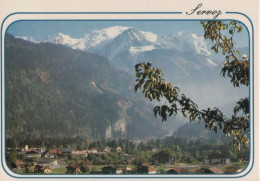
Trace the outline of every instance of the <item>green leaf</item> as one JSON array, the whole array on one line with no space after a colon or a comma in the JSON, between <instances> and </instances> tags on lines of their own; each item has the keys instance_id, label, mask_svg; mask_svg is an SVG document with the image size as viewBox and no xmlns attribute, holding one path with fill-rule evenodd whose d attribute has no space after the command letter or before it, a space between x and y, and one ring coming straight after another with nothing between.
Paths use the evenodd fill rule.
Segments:
<instances>
[{"instance_id":1,"label":"green leaf","mask_svg":"<svg viewBox=\"0 0 260 181\"><path fill-rule=\"evenodd\" d=\"M198 117L198 122L200 125L201 119L201 117Z\"/></svg>"},{"instance_id":2,"label":"green leaf","mask_svg":"<svg viewBox=\"0 0 260 181\"><path fill-rule=\"evenodd\" d=\"M135 91L136 93L139 87L139 85L137 83L135 86Z\"/></svg>"}]
</instances>

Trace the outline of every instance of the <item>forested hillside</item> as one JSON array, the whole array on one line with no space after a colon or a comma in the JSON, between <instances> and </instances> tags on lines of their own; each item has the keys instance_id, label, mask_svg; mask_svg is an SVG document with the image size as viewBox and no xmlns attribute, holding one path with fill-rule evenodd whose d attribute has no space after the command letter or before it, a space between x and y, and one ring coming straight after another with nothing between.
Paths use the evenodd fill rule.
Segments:
<instances>
[{"instance_id":1,"label":"forested hillside","mask_svg":"<svg viewBox=\"0 0 260 181\"><path fill-rule=\"evenodd\" d=\"M10 35L6 35L5 52L5 67L6 123L6 136L10 144L19 144L28 141L37 139L41 140L55 138L76 137L80 137L93 140L102 138L123 137L134 138L138 137L161 136L167 133L168 128L155 118L151 112L151 106L140 96L135 94L133 90L134 81L134 77L113 67L107 59L98 55L92 54L78 50L74 50L65 46L46 43L40 43L38 44L15 38Z\"/></svg>"}]
</instances>

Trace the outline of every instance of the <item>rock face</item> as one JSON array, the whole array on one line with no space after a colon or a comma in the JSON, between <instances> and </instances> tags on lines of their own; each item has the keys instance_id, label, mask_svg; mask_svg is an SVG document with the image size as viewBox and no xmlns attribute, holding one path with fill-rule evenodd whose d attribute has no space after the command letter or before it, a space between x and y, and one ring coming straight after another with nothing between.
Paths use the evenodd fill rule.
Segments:
<instances>
[{"instance_id":1,"label":"rock face","mask_svg":"<svg viewBox=\"0 0 260 181\"><path fill-rule=\"evenodd\" d=\"M18 141L30 137L34 139L73 137L80 136L78 137L93 139L123 137L133 138L140 137L161 136L168 132L168 128L163 127L160 120L154 118L151 105L143 99L142 95L139 95L134 92L134 77L127 73L117 69L105 58L97 55L73 49L59 45L47 43L32 43L7 35L6 40L6 105L6 114L7 138Z\"/></svg>"}]
</instances>

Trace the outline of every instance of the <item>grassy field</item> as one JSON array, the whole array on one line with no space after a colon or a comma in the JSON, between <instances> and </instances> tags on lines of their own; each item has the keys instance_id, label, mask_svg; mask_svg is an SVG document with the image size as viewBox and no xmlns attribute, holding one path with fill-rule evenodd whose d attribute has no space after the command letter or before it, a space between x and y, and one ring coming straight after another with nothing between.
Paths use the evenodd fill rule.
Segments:
<instances>
[{"instance_id":1,"label":"grassy field","mask_svg":"<svg viewBox=\"0 0 260 181\"><path fill-rule=\"evenodd\" d=\"M67 170L66 168L55 168L57 169L52 169L51 175L52 174L65 174Z\"/></svg>"}]
</instances>

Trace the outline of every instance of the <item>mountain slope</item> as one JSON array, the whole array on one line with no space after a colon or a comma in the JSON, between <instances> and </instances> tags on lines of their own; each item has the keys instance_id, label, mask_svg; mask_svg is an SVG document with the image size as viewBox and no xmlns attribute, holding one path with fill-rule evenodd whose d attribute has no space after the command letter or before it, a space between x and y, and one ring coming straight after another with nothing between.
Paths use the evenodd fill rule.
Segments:
<instances>
[{"instance_id":1,"label":"mountain slope","mask_svg":"<svg viewBox=\"0 0 260 181\"><path fill-rule=\"evenodd\" d=\"M167 133L168 127L161 124L160 120L155 119L152 113L152 106L143 100L142 96L135 94L133 90L134 77L113 67L107 59L98 55L92 54L58 45L47 43L43 43L35 44L7 35L6 40L6 48L5 52L6 58L6 126L7 138L19 141L27 138L36 139L72 137L80 136L84 138L95 139L117 137L124 137L133 138L140 137L161 136Z\"/></svg>"},{"instance_id":2,"label":"mountain slope","mask_svg":"<svg viewBox=\"0 0 260 181\"><path fill-rule=\"evenodd\" d=\"M199 124L196 122L189 122L179 127L176 134L177 136L188 137L195 140L199 140L212 143L216 143L223 144L223 143L228 144L230 141L230 137L225 136L225 134L220 130L216 133L212 130L206 129L203 123Z\"/></svg>"}]
</instances>

